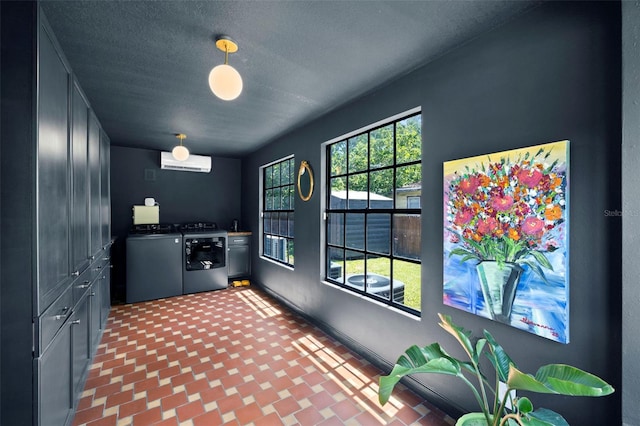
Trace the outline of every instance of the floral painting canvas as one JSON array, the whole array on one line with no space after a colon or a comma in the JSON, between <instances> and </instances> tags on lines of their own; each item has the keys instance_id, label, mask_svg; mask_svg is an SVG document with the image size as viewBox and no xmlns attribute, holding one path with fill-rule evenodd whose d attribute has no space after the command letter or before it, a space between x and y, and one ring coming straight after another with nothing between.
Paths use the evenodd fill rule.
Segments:
<instances>
[{"instance_id":1,"label":"floral painting canvas","mask_svg":"<svg viewBox=\"0 0 640 426\"><path fill-rule=\"evenodd\" d=\"M444 162L444 277L443 300L445 304L481 316L563 343L569 343L569 249L568 245L569 215L569 140L452 161Z\"/></svg>"}]
</instances>

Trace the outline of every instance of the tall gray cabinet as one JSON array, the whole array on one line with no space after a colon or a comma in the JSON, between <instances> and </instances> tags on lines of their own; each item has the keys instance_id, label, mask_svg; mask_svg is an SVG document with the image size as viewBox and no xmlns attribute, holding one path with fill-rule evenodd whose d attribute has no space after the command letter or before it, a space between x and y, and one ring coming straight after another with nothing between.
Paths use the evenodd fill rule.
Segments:
<instances>
[{"instance_id":1,"label":"tall gray cabinet","mask_svg":"<svg viewBox=\"0 0 640 426\"><path fill-rule=\"evenodd\" d=\"M84 384L90 363L105 326L110 308L110 228L109 141L61 50L37 2L0 2L1 85L0 124L1 141L0 164L0 425L66 425L71 423L75 406Z\"/></svg>"}]
</instances>

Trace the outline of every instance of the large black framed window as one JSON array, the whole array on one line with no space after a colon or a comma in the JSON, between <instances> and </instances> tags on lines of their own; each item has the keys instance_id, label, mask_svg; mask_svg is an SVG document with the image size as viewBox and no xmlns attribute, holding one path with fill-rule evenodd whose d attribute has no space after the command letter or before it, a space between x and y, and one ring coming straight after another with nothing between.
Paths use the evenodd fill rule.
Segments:
<instances>
[{"instance_id":1,"label":"large black framed window","mask_svg":"<svg viewBox=\"0 0 640 426\"><path fill-rule=\"evenodd\" d=\"M262 168L263 177L262 236L263 248L262 255L270 259L288 266L294 266L294 229L295 169L294 158L290 157L276 162Z\"/></svg>"},{"instance_id":2,"label":"large black framed window","mask_svg":"<svg viewBox=\"0 0 640 426\"><path fill-rule=\"evenodd\" d=\"M421 309L421 219L422 155L421 112L415 112L326 145L327 187L325 227L325 280L347 289L418 315Z\"/></svg>"}]
</instances>

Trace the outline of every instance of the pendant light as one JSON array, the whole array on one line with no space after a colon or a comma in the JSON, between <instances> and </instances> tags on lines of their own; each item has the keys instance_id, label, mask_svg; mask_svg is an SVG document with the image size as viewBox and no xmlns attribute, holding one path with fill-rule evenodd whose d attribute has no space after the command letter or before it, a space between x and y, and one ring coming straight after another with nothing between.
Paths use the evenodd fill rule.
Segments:
<instances>
[{"instance_id":1,"label":"pendant light","mask_svg":"<svg viewBox=\"0 0 640 426\"><path fill-rule=\"evenodd\" d=\"M225 53L225 63L212 68L208 79L210 88L215 95L221 99L227 101L236 99L242 91L243 87L243 82L241 77L237 70L228 64L228 57L229 53L235 53L238 49L238 45L228 37L222 36L216 40L216 47Z\"/></svg>"},{"instance_id":2,"label":"pendant light","mask_svg":"<svg viewBox=\"0 0 640 426\"><path fill-rule=\"evenodd\" d=\"M182 144L183 140L187 138L185 134L178 134L177 133L176 138L180 139L180 144L174 147L172 151L172 155L176 160L180 161L184 161L188 159L190 154L188 149L184 146Z\"/></svg>"}]
</instances>

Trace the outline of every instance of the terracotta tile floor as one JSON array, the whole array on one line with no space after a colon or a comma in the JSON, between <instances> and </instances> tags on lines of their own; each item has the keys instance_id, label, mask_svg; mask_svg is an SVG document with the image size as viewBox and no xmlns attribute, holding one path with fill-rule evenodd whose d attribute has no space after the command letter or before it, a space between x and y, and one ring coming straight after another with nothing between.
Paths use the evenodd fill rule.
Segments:
<instances>
[{"instance_id":1,"label":"terracotta tile floor","mask_svg":"<svg viewBox=\"0 0 640 426\"><path fill-rule=\"evenodd\" d=\"M75 416L74 425L108 426L171 425L187 426L240 425L432 425L441 426L454 424L452 419L427 404L402 385L394 393L391 401L382 409L377 401L377 382L381 371L279 304L255 287L243 287L113 307Z\"/></svg>"}]
</instances>

